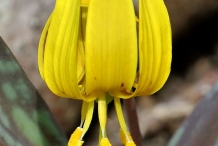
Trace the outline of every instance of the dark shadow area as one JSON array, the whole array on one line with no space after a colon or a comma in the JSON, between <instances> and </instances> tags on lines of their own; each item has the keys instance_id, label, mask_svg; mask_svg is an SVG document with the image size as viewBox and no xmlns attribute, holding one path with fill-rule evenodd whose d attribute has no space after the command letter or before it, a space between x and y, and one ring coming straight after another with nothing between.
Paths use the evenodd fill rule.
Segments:
<instances>
[{"instance_id":1,"label":"dark shadow area","mask_svg":"<svg viewBox=\"0 0 218 146\"><path fill-rule=\"evenodd\" d=\"M181 74L179 75L184 75L187 70L195 61L201 57L203 57L214 54L215 50L214 46L216 42L218 39L218 9L216 13L215 11L212 15L206 14L209 16L204 16L204 19L200 18L194 18L189 22L192 24L189 29L185 32L180 37L176 38L173 39L173 54L172 69L172 73Z\"/></svg>"}]
</instances>

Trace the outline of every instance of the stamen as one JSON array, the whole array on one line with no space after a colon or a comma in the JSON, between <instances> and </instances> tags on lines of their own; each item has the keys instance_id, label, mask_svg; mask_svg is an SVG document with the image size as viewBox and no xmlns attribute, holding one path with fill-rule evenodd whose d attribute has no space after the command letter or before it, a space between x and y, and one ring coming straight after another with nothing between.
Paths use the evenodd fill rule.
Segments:
<instances>
[{"instance_id":1,"label":"stamen","mask_svg":"<svg viewBox=\"0 0 218 146\"><path fill-rule=\"evenodd\" d=\"M112 146L108 139L106 138L102 138L100 142L100 146ZM130 146L131 146L131 145L130 144Z\"/></svg>"},{"instance_id":2,"label":"stamen","mask_svg":"<svg viewBox=\"0 0 218 146\"><path fill-rule=\"evenodd\" d=\"M83 129L81 127L77 127L76 129L71 136L69 142L68 141L68 146L83 146L81 145L85 142L80 140L80 139L83 132Z\"/></svg>"},{"instance_id":3,"label":"stamen","mask_svg":"<svg viewBox=\"0 0 218 146\"><path fill-rule=\"evenodd\" d=\"M126 136L123 131L124 130L120 129L120 135L121 143L125 145L127 142Z\"/></svg>"},{"instance_id":4,"label":"stamen","mask_svg":"<svg viewBox=\"0 0 218 146\"><path fill-rule=\"evenodd\" d=\"M85 120L88 107L89 104L87 103L89 102L83 101L82 105L81 116L81 120L80 127L82 127Z\"/></svg>"},{"instance_id":5,"label":"stamen","mask_svg":"<svg viewBox=\"0 0 218 146\"><path fill-rule=\"evenodd\" d=\"M94 106L94 101L90 101L92 102L88 102L87 108L86 112L87 110L85 120L83 127L83 132L81 138L81 140L87 131L89 127L93 116Z\"/></svg>"},{"instance_id":6,"label":"stamen","mask_svg":"<svg viewBox=\"0 0 218 146\"><path fill-rule=\"evenodd\" d=\"M123 114L120 101L120 98L114 98L114 102L117 115L119 123L120 123L120 128L121 126L120 133L120 138L122 143L126 146L137 146L134 143L132 138L130 134L127 130L127 128Z\"/></svg>"},{"instance_id":7,"label":"stamen","mask_svg":"<svg viewBox=\"0 0 218 146\"><path fill-rule=\"evenodd\" d=\"M120 137L121 141L125 146L128 142L129 143L133 142L134 143L132 138L129 132L127 132L127 134L124 133L122 129L120 129ZM128 137L128 141L127 139Z\"/></svg>"},{"instance_id":8,"label":"stamen","mask_svg":"<svg viewBox=\"0 0 218 146\"><path fill-rule=\"evenodd\" d=\"M84 123L84 121L81 121L80 123L80 127L82 127Z\"/></svg>"},{"instance_id":9,"label":"stamen","mask_svg":"<svg viewBox=\"0 0 218 146\"><path fill-rule=\"evenodd\" d=\"M105 127L106 129L107 114L107 105L106 101L105 94L104 94L98 98L98 112L100 127L102 131L102 137L105 138L106 138L106 131Z\"/></svg>"},{"instance_id":10,"label":"stamen","mask_svg":"<svg viewBox=\"0 0 218 146\"><path fill-rule=\"evenodd\" d=\"M133 141L131 141L127 143L126 142L125 146L136 146L136 145Z\"/></svg>"},{"instance_id":11,"label":"stamen","mask_svg":"<svg viewBox=\"0 0 218 146\"><path fill-rule=\"evenodd\" d=\"M128 137L127 134L127 128L124 118L121 106L120 99L121 98L114 98L114 102L117 115L119 123L120 123L120 126L123 132L126 136L127 137Z\"/></svg>"}]
</instances>

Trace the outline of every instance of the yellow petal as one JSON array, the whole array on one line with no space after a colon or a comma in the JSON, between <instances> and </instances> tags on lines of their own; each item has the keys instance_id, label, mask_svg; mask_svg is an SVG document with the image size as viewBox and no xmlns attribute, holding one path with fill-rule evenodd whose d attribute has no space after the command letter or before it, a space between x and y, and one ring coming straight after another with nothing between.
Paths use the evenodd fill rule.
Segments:
<instances>
[{"instance_id":1,"label":"yellow petal","mask_svg":"<svg viewBox=\"0 0 218 146\"><path fill-rule=\"evenodd\" d=\"M81 6L84 7L88 7L89 3L90 0L81 0Z\"/></svg>"},{"instance_id":2,"label":"yellow petal","mask_svg":"<svg viewBox=\"0 0 218 146\"><path fill-rule=\"evenodd\" d=\"M45 81L50 89L56 94L63 97L70 97L75 98L82 99L78 85L78 82L83 79L84 73L84 47L81 47L78 39L78 35L80 16L80 0L57 0L50 22L50 24L48 28L46 37L42 37L41 39L44 39L44 53L38 53L44 58L43 63L43 76ZM43 40L41 42L43 45Z\"/></svg>"},{"instance_id":3,"label":"yellow petal","mask_svg":"<svg viewBox=\"0 0 218 146\"><path fill-rule=\"evenodd\" d=\"M152 94L157 91L163 86L167 79L170 73L171 68L172 54L172 40L170 22L166 7L165 6L163 1L156 3L152 6L155 7L157 6L161 9L155 9L160 18L163 18L161 19L157 19L159 20L159 24L161 27L161 41L162 49L161 62L158 76L156 80L149 86L148 93L150 93Z\"/></svg>"},{"instance_id":4,"label":"yellow petal","mask_svg":"<svg viewBox=\"0 0 218 146\"><path fill-rule=\"evenodd\" d=\"M42 33L39 43L38 52L38 61L39 71L42 78L44 79L44 53L45 45L47 37L48 29L50 25L52 14L51 14L47 21Z\"/></svg>"},{"instance_id":5,"label":"yellow petal","mask_svg":"<svg viewBox=\"0 0 218 146\"><path fill-rule=\"evenodd\" d=\"M135 16L133 7L132 0L112 0L108 1L104 0L91 0L89 4L87 21L86 38L86 50L85 54L86 74L86 93L88 94L95 93L99 96L98 92L110 92L112 93L117 91L124 90L130 91L132 87L135 77L136 73L137 61L137 42L136 27Z\"/></svg>"},{"instance_id":6,"label":"yellow petal","mask_svg":"<svg viewBox=\"0 0 218 146\"><path fill-rule=\"evenodd\" d=\"M134 86L136 89L134 93L129 92L125 92L121 94L117 94L116 96L122 98L129 98L135 96L145 95L149 95L157 91L163 86L166 81L168 77L170 72L171 58L172 49L171 48L171 31L169 17L163 0L155 0L149 1L139 0L139 70L136 77Z\"/></svg>"},{"instance_id":7,"label":"yellow petal","mask_svg":"<svg viewBox=\"0 0 218 146\"><path fill-rule=\"evenodd\" d=\"M77 54L78 32L79 26L80 6L80 2L79 0L75 0L74 2L70 0L66 0L68 1L65 1L65 6L61 6L61 11L63 8L63 13L61 19L63 20L57 20L53 22L56 23L58 22L56 21L60 21L58 29L59 29L57 36L56 41L54 48L53 66L55 79L59 86L60 86L60 90L67 96L72 97L78 97L80 96L76 96L78 91L76 89L78 88L77 79ZM60 10L55 8L55 13L56 11L58 15ZM62 2L57 1L57 5Z\"/></svg>"},{"instance_id":8,"label":"yellow petal","mask_svg":"<svg viewBox=\"0 0 218 146\"><path fill-rule=\"evenodd\" d=\"M77 38L73 38L73 36L70 36L72 28L72 27L76 25L71 26L72 22L77 23L78 20L76 19L77 14L79 19L79 0L72 1L68 0L59 1L59 0L56 3L52 16L46 40L44 52L44 78L49 88L56 94L60 96L69 96L66 92L66 88L63 84L65 76L60 73L63 68L66 73L65 65L63 65L63 56L66 60L66 57L64 53L66 49L66 46L68 50L70 46L70 45L68 40L71 39L72 44L76 44L77 42ZM74 17L69 17L69 15L76 16ZM77 37L77 31L73 32L75 33ZM77 29L74 28L76 31L78 28Z\"/></svg>"},{"instance_id":9,"label":"yellow petal","mask_svg":"<svg viewBox=\"0 0 218 146\"><path fill-rule=\"evenodd\" d=\"M139 60L139 80L138 87L135 94L140 95L148 95L153 93L160 89L163 85L168 77L170 72L171 56L171 31L169 17L163 0L155 0L149 1L139 0L139 55L140 53Z\"/></svg>"}]
</instances>

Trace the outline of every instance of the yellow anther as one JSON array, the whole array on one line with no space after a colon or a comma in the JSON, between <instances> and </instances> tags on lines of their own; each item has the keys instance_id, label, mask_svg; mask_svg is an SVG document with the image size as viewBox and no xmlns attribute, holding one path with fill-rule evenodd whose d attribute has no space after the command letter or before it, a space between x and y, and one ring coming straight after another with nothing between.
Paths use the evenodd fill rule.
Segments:
<instances>
[{"instance_id":1,"label":"yellow anther","mask_svg":"<svg viewBox=\"0 0 218 146\"><path fill-rule=\"evenodd\" d=\"M136 146L136 145L133 141L131 141L127 143L126 142L125 146Z\"/></svg>"},{"instance_id":2,"label":"yellow anther","mask_svg":"<svg viewBox=\"0 0 218 146\"><path fill-rule=\"evenodd\" d=\"M121 143L125 145L127 141L126 139L126 135L124 133L122 129L120 129L120 135Z\"/></svg>"},{"instance_id":3,"label":"yellow anther","mask_svg":"<svg viewBox=\"0 0 218 146\"><path fill-rule=\"evenodd\" d=\"M83 146L81 145L85 142L80 140L80 139L83 132L83 129L81 127L77 127L73 134L72 134L68 143L68 146Z\"/></svg>"},{"instance_id":4,"label":"yellow anther","mask_svg":"<svg viewBox=\"0 0 218 146\"><path fill-rule=\"evenodd\" d=\"M112 146L108 139L106 138L102 138L100 142L100 146ZM131 145L130 144L130 146L131 146Z\"/></svg>"},{"instance_id":5,"label":"yellow anther","mask_svg":"<svg viewBox=\"0 0 218 146\"><path fill-rule=\"evenodd\" d=\"M122 144L127 145L128 143L132 144L133 143L134 144L133 140L129 132L126 132L126 135L122 129L120 129L120 137ZM129 145L128 144L128 146L129 146ZM130 146L131 146L131 145L130 144Z\"/></svg>"}]
</instances>

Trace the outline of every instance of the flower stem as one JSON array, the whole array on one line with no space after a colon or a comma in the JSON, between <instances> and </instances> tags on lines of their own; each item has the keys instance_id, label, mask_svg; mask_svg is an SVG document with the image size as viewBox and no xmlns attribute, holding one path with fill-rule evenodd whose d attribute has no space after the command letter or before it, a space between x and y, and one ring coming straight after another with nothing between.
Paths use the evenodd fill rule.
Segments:
<instances>
[{"instance_id":1,"label":"flower stem","mask_svg":"<svg viewBox=\"0 0 218 146\"><path fill-rule=\"evenodd\" d=\"M131 134L134 141L137 146L142 146L142 140L139 128L138 119L136 109L136 105L135 100L134 98L130 98L125 100L124 101L124 102L127 118L129 126L129 129Z\"/></svg>"}]
</instances>

